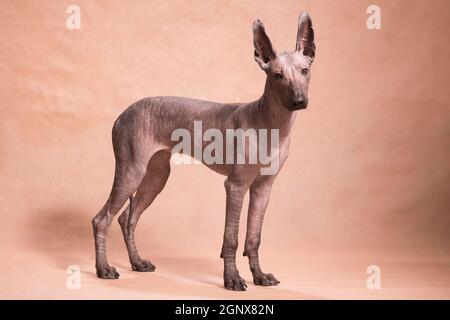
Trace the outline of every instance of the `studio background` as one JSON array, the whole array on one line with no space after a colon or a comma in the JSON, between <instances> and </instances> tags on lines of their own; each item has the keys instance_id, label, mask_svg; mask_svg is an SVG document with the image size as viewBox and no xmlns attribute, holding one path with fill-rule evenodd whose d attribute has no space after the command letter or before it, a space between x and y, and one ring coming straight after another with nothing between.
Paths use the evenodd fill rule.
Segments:
<instances>
[{"instance_id":1,"label":"studio background","mask_svg":"<svg viewBox=\"0 0 450 320\"><path fill-rule=\"evenodd\" d=\"M0 202L2 227L0 235L0 298L161 298L283 298L288 299L317 298L450 298L450 122L449 61L450 1L420 1L248 1L21 1L0 1ZM96 279L91 219L105 203L110 191L115 166L110 134L113 122L128 105L146 96L175 95L224 102L249 102L262 96L265 76L253 59L252 22L258 18L263 21L276 51L294 50L299 11L308 10L315 28L317 52L312 69L308 109L299 113L292 134L290 157L275 183L265 219L260 256L264 272L272 272L282 281L278 287L263 288L250 285L247 293L224 291L220 255L225 217L224 178L200 165L172 165L172 173L164 190L141 218L136 237L140 253L158 266L155 273L132 273L117 220L112 223L108 240L109 261L122 274L118 281ZM251 284L247 260L242 254L245 233L247 201L241 215L240 244L237 255L241 275ZM368 290L366 283L368 265L378 265L382 272L382 290ZM81 30L66 29L67 7L73 3L81 8ZM373 3L381 8L381 30L368 30L366 8ZM68 265L81 267L81 290L69 290L66 286Z\"/></svg>"}]
</instances>

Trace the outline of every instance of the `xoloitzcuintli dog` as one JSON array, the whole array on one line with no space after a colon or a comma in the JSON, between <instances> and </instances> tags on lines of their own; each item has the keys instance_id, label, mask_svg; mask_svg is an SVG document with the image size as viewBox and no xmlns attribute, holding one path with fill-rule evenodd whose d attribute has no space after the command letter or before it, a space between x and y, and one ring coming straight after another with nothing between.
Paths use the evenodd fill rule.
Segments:
<instances>
[{"instance_id":1,"label":"xoloitzcuintli dog","mask_svg":"<svg viewBox=\"0 0 450 320\"><path fill-rule=\"evenodd\" d=\"M123 112L114 123L112 137L116 163L113 185L107 202L96 216L92 219L95 240L96 268L98 277L106 279L117 279L119 275L114 267L109 265L106 255L106 238L108 229L114 217L129 198L131 202L118 219L124 236L133 271L150 272L155 270L155 266L148 260L143 260L137 250L134 237L135 228L140 216L151 204L164 187L169 176L171 151L175 143L171 138L171 134L178 128L185 128L192 133L194 120L202 122L203 130L214 128L223 132L227 129L277 129L279 133L279 167L275 174L261 175L261 164L205 164L211 169L227 177L224 184L226 192L226 212L225 227L221 257L224 261L224 285L226 289L244 291L247 286L244 279L240 277L236 264L236 253L238 245L238 227L244 195L250 189L250 195L244 255L248 257L253 279L255 285L272 286L280 283L272 274L264 273L261 269L258 256L263 220L274 180L288 157L291 129L298 111L308 106L308 87L310 79L310 68L315 56L314 34L310 17L305 11L299 15L298 31L295 52L276 53L261 21L257 20L253 23L254 58L266 75L265 89L261 98L251 103L218 103L180 97L149 97L136 102Z\"/></svg>"}]
</instances>

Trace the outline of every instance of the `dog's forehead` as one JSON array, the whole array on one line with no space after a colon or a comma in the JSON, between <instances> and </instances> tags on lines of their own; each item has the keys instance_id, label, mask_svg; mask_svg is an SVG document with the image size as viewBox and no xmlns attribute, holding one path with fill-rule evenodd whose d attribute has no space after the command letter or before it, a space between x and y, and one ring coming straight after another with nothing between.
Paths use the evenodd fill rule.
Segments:
<instances>
[{"instance_id":1,"label":"dog's forehead","mask_svg":"<svg viewBox=\"0 0 450 320\"><path fill-rule=\"evenodd\" d=\"M285 67L290 68L288 67L299 68L306 68L310 66L311 62L309 59L302 54L296 51L292 52L283 52L279 54L280 64L281 64Z\"/></svg>"}]
</instances>

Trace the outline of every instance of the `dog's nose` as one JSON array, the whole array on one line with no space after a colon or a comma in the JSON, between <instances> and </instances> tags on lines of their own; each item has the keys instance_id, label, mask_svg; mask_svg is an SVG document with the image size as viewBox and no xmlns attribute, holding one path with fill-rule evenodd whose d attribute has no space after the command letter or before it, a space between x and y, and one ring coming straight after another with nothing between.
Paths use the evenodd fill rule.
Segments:
<instances>
[{"instance_id":1,"label":"dog's nose","mask_svg":"<svg viewBox=\"0 0 450 320\"><path fill-rule=\"evenodd\" d=\"M307 99L303 96L300 97L294 100L293 104L294 106L295 107L299 109L303 109L307 107Z\"/></svg>"}]
</instances>

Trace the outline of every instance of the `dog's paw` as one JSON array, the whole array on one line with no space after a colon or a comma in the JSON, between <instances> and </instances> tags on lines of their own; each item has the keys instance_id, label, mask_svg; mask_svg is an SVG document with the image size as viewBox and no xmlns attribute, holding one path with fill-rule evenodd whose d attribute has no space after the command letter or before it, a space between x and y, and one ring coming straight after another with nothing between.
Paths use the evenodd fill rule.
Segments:
<instances>
[{"instance_id":1,"label":"dog's paw","mask_svg":"<svg viewBox=\"0 0 450 320\"><path fill-rule=\"evenodd\" d=\"M258 273L253 275L253 281L255 285L268 286L276 286L276 285L281 282L278 280L271 274Z\"/></svg>"},{"instance_id":2,"label":"dog's paw","mask_svg":"<svg viewBox=\"0 0 450 320\"><path fill-rule=\"evenodd\" d=\"M120 275L119 274L114 267L112 267L108 265L108 266L101 267L97 267L97 271L96 272L98 277L104 279L118 279Z\"/></svg>"},{"instance_id":3,"label":"dog's paw","mask_svg":"<svg viewBox=\"0 0 450 320\"><path fill-rule=\"evenodd\" d=\"M245 291L247 287L245 280L241 277L240 277L238 273L233 273L235 274L224 276L224 285L227 290L240 291Z\"/></svg>"},{"instance_id":4,"label":"dog's paw","mask_svg":"<svg viewBox=\"0 0 450 320\"><path fill-rule=\"evenodd\" d=\"M149 260L140 260L142 261L134 262L131 265L133 271L144 272L151 272L155 271L156 267L156 266L152 264Z\"/></svg>"}]
</instances>

